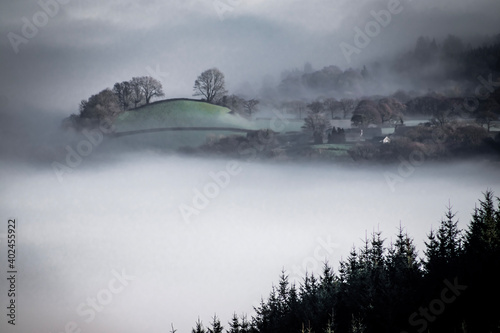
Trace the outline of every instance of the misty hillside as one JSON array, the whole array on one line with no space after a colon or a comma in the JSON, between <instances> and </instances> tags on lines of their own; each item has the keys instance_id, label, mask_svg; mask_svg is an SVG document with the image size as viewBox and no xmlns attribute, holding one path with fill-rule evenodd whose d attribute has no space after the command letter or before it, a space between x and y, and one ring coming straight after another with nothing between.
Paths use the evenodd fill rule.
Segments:
<instances>
[{"instance_id":1,"label":"misty hillside","mask_svg":"<svg viewBox=\"0 0 500 333\"><path fill-rule=\"evenodd\" d=\"M152 129L160 129L178 127L206 127L211 129L206 131L198 130L174 131L164 131L120 137L119 142L137 146L158 147L162 149L177 149L183 147L196 147L206 142L207 138L211 136L215 138L219 135L228 134L225 130L217 131L212 128L226 128L253 129L253 125L249 121L238 115L233 113L228 108L200 101L187 99L174 99L160 101L121 113L114 121L115 134Z\"/></svg>"},{"instance_id":2,"label":"misty hillside","mask_svg":"<svg viewBox=\"0 0 500 333\"><path fill-rule=\"evenodd\" d=\"M149 104L136 109L126 111L120 114L114 122L116 132L169 127L188 127L192 126L205 127L230 127L250 129L252 125L246 120L238 115L230 114L231 110L225 107L220 106L196 100L179 99L161 101Z\"/></svg>"}]
</instances>

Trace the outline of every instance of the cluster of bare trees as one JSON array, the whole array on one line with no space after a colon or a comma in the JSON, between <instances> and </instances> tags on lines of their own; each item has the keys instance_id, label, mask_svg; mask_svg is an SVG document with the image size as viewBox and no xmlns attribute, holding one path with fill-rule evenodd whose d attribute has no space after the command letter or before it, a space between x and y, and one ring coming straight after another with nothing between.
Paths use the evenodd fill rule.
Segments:
<instances>
[{"instance_id":1,"label":"cluster of bare trees","mask_svg":"<svg viewBox=\"0 0 500 333\"><path fill-rule=\"evenodd\" d=\"M248 100L244 98L233 94L228 96L223 96L221 100L217 103L220 105L226 107L230 109L235 113L250 119L257 110L257 106L260 102L256 99L250 99Z\"/></svg>"},{"instance_id":2,"label":"cluster of bare trees","mask_svg":"<svg viewBox=\"0 0 500 333\"><path fill-rule=\"evenodd\" d=\"M329 98L322 100L318 100L308 104L301 102L288 102L287 107L295 110L301 115L303 111L307 110L308 112L304 120L303 130L312 134L315 144L323 143L324 137L326 132L331 129L330 119L340 119L339 115L345 118L352 113L351 121L353 126L362 127L366 127L370 125L379 125L383 123L402 123L403 112L406 106L394 98L382 98L377 100L371 99L364 99L360 101L352 99L341 99L340 101L333 98Z\"/></svg>"},{"instance_id":3,"label":"cluster of bare trees","mask_svg":"<svg viewBox=\"0 0 500 333\"><path fill-rule=\"evenodd\" d=\"M251 99L247 100L240 96L234 94L230 95L227 95L228 92L225 86L225 76L218 68L212 68L205 71L199 75L194 84L193 90L194 90L193 96L202 96L202 99L207 102L224 106L230 109L235 113L247 117L251 117L257 110L257 105L259 104L259 100L255 99Z\"/></svg>"},{"instance_id":4,"label":"cluster of bare trees","mask_svg":"<svg viewBox=\"0 0 500 333\"><path fill-rule=\"evenodd\" d=\"M85 100L81 101L79 107L79 117L83 119L92 119L101 120L107 118L113 118L118 114L123 111L138 107L145 104L149 104L152 98L164 96L164 94L161 83L157 80L149 76L135 77L130 80L115 84L113 89L107 88Z\"/></svg>"},{"instance_id":5,"label":"cluster of bare trees","mask_svg":"<svg viewBox=\"0 0 500 333\"><path fill-rule=\"evenodd\" d=\"M340 100L333 98L328 98L324 99L319 99L307 104L306 102L299 100L285 102L280 105L283 113L296 115L300 119L304 119L304 124L302 128L305 132L310 134L313 138L315 144L322 144L327 133L332 129L330 119L345 119L353 112L357 104L357 100L345 98Z\"/></svg>"},{"instance_id":6,"label":"cluster of bare trees","mask_svg":"<svg viewBox=\"0 0 500 333\"><path fill-rule=\"evenodd\" d=\"M144 76L140 77L134 77L128 81L119 82L115 83L112 89L107 88L92 96L88 99L82 100L79 106L79 116L74 115L70 118L74 119L101 120L107 118L113 118L121 112L139 107L150 103L152 99L164 96L162 85L159 81L150 76ZM255 111L259 101L255 99L247 100L234 95L227 96L224 74L216 68L212 68L201 73L196 80L194 86L194 96L202 96L205 101L209 103L213 103L224 104L234 110L235 112L251 116Z\"/></svg>"},{"instance_id":7,"label":"cluster of bare trees","mask_svg":"<svg viewBox=\"0 0 500 333\"><path fill-rule=\"evenodd\" d=\"M449 97L432 92L421 96L417 96L412 98L405 93L400 91L397 94L399 100L405 100L405 113L409 115L420 116L428 116L433 124L438 126L443 127L460 118L469 119L475 119L478 124L485 126L488 132L500 118L500 88L498 88L486 97L480 99L460 97ZM396 97L396 93L392 96Z\"/></svg>"},{"instance_id":8,"label":"cluster of bare trees","mask_svg":"<svg viewBox=\"0 0 500 333\"><path fill-rule=\"evenodd\" d=\"M124 81L120 83L115 83L113 90L117 96L121 110L126 110L140 106L144 104L149 104L152 98L164 96L161 83L157 80L149 76L145 76L141 77L134 77L129 81Z\"/></svg>"},{"instance_id":9,"label":"cluster of bare trees","mask_svg":"<svg viewBox=\"0 0 500 333\"><path fill-rule=\"evenodd\" d=\"M80 114L79 117L87 119L97 119L112 118L121 112L149 104L153 98L161 97L165 95L163 91L162 84L157 80L150 76L144 76L140 77L134 77L128 81L119 82L115 83L112 89L106 88L97 94L93 95L87 100L82 100L79 107ZM234 95L228 96L225 86L225 78L223 73L217 68L211 68L201 73L196 80L194 86L194 96L202 96L203 100L209 103L217 104L225 106L237 113L246 116L251 117L256 110L259 103L258 99L251 99L247 100L241 97Z\"/></svg>"},{"instance_id":10,"label":"cluster of bare trees","mask_svg":"<svg viewBox=\"0 0 500 333\"><path fill-rule=\"evenodd\" d=\"M293 114L300 119L302 119L306 116L310 106L313 107L315 112L321 112L328 113L332 119L346 119L354 110L358 102L356 99L345 98L338 100L335 98L318 99L310 104L308 104L301 100L282 102L281 107L282 111L287 114Z\"/></svg>"},{"instance_id":11,"label":"cluster of bare trees","mask_svg":"<svg viewBox=\"0 0 500 333\"><path fill-rule=\"evenodd\" d=\"M406 108L406 106L394 98L383 98L378 100L366 99L361 100L357 105L353 113L351 120L353 126L362 127L366 127L370 125L379 125L385 123L403 123L403 112Z\"/></svg>"}]
</instances>

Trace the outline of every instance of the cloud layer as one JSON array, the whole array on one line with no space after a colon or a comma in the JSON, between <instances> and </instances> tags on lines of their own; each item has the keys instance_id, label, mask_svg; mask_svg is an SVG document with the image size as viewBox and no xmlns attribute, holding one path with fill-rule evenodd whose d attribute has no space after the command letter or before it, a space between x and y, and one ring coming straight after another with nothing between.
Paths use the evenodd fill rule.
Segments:
<instances>
[{"instance_id":1,"label":"cloud layer","mask_svg":"<svg viewBox=\"0 0 500 333\"><path fill-rule=\"evenodd\" d=\"M78 101L116 82L138 75L156 75L163 83L168 97L190 97L193 82L200 71L213 66L219 66L226 74L229 85L234 88L245 80L258 85L265 74L278 75L283 69L300 67L308 60L317 68L334 63L340 67L359 66L372 59L412 45L418 35L444 36L450 33L467 36L498 33L500 26L495 13L500 12L500 3L490 1L401 1L402 12L392 18L391 22L351 64L347 63L339 47L340 42L353 43L355 26L362 28L371 20L370 10L378 11L387 8L389 1L347 1L343 0L285 1L233 0L220 7L221 1L198 0L161 2L152 0L139 3L131 1L109 1L105 2L73 0L61 5L51 0L19 1L1 5L0 46L2 50L0 67L2 74L0 83L3 96L17 102L22 101L45 108L56 109L63 113L75 112ZM43 23L32 36L17 46L17 55L7 35L13 33L25 39L22 31L27 19L32 24ZM44 21L43 12L48 12L48 21Z\"/></svg>"}]
</instances>

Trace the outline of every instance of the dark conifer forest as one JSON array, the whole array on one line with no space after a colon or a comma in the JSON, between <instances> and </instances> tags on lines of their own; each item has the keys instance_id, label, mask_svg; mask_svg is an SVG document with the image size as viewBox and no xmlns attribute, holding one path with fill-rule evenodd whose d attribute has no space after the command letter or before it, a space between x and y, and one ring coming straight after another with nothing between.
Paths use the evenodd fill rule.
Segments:
<instances>
[{"instance_id":1,"label":"dark conifer forest","mask_svg":"<svg viewBox=\"0 0 500 333\"><path fill-rule=\"evenodd\" d=\"M328 263L324 263L322 275L306 274L299 285L290 282L286 271L282 271L277 284L273 286L267 298L262 300L251 319L244 315L239 316L235 313L228 325L222 325L216 314L205 327L199 317L192 333L209 333L224 332L235 333L258 332L266 333L319 332L373 333L380 332L500 332L500 313L498 279L497 275L500 270L500 200L490 191L486 191L473 211L472 218L465 230L459 229L452 207L449 207L437 230L429 230L422 255L418 253L412 238L401 225L394 242L388 243L382 232L378 231L366 238L361 248L353 248L346 258L340 262L337 271Z\"/></svg>"}]
</instances>

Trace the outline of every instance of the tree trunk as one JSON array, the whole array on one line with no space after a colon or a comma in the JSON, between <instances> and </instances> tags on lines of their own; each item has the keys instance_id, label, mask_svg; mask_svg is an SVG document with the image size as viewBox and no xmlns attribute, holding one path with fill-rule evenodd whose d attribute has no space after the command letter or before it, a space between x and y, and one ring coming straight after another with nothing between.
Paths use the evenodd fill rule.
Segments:
<instances>
[{"instance_id":1,"label":"tree trunk","mask_svg":"<svg viewBox=\"0 0 500 333\"><path fill-rule=\"evenodd\" d=\"M323 144L323 137L322 133L315 132L313 136L314 138L314 144Z\"/></svg>"}]
</instances>

